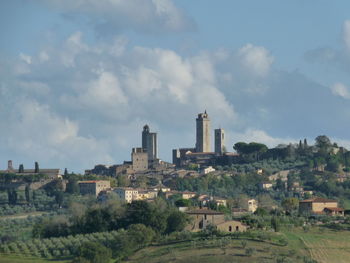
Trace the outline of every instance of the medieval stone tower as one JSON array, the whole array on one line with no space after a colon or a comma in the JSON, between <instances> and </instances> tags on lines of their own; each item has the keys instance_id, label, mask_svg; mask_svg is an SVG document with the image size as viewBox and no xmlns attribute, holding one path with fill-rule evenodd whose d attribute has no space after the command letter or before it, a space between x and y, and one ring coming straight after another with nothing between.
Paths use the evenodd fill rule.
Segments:
<instances>
[{"instance_id":1,"label":"medieval stone tower","mask_svg":"<svg viewBox=\"0 0 350 263\"><path fill-rule=\"evenodd\" d=\"M225 142L224 144L225 136L224 129L218 128L220 129L215 129L215 152L221 154L223 154L225 150Z\"/></svg>"},{"instance_id":2,"label":"medieval stone tower","mask_svg":"<svg viewBox=\"0 0 350 263\"><path fill-rule=\"evenodd\" d=\"M156 160L158 157L158 152L157 137L157 133L151 133L148 125L146 125L143 127L142 136L142 145L143 151L148 153L148 160Z\"/></svg>"},{"instance_id":3,"label":"medieval stone tower","mask_svg":"<svg viewBox=\"0 0 350 263\"><path fill-rule=\"evenodd\" d=\"M196 152L211 152L211 148L210 131L211 131L210 126L210 120L208 115L206 111L204 113L200 113L196 119Z\"/></svg>"}]
</instances>

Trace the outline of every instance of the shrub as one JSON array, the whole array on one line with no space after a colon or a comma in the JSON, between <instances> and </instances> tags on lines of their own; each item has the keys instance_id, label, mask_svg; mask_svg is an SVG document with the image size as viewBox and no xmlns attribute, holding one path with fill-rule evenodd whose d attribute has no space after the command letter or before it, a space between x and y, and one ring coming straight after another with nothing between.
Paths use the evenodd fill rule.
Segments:
<instances>
[{"instance_id":1,"label":"shrub","mask_svg":"<svg viewBox=\"0 0 350 263\"><path fill-rule=\"evenodd\" d=\"M89 262L100 263L108 263L111 257L112 253L110 249L98 243L94 242L86 242L80 247L79 252L79 258L81 258L91 261Z\"/></svg>"},{"instance_id":2,"label":"shrub","mask_svg":"<svg viewBox=\"0 0 350 263\"><path fill-rule=\"evenodd\" d=\"M251 256L252 256L255 251L254 248L249 248L245 249L245 254L250 257Z\"/></svg>"}]
</instances>

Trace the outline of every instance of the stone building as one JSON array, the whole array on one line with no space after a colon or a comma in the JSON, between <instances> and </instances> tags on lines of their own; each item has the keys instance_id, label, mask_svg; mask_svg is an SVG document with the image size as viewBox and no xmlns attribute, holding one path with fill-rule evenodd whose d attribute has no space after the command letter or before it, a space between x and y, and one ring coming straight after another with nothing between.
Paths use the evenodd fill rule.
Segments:
<instances>
[{"instance_id":1,"label":"stone building","mask_svg":"<svg viewBox=\"0 0 350 263\"><path fill-rule=\"evenodd\" d=\"M215 226L225 222L225 217L224 213L212 210L206 209L198 209L194 210L188 211L185 213L188 214L192 219L192 220L191 224L186 227L186 230L196 232L201 230L207 228L208 225L213 225Z\"/></svg>"},{"instance_id":2,"label":"stone building","mask_svg":"<svg viewBox=\"0 0 350 263\"><path fill-rule=\"evenodd\" d=\"M224 129L218 128L220 129L215 129L215 153L217 153L221 155L225 152L225 142L224 144L225 138L225 134Z\"/></svg>"},{"instance_id":3,"label":"stone building","mask_svg":"<svg viewBox=\"0 0 350 263\"><path fill-rule=\"evenodd\" d=\"M105 190L110 189L110 181L104 180L92 180L90 181L79 181L78 183L80 191L81 194L83 195L88 194L98 196L100 192Z\"/></svg>"},{"instance_id":4,"label":"stone building","mask_svg":"<svg viewBox=\"0 0 350 263\"><path fill-rule=\"evenodd\" d=\"M257 210L258 206L257 201L255 199L252 199L248 200L248 211L253 213Z\"/></svg>"},{"instance_id":5,"label":"stone building","mask_svg":"<svg viewBox=\"0 0 350 263\"><path fill-rule=\"evenodd\" d=\"M225 147L224 143L225 139L225 134L224 130L220 128L215 130L215 152L211 152L211 139L210 120L208 115L206 111L203 113L199 113L196 119L196 143L195 148L185 148L173 149L172 154L172 158L173 164L177 167L182 167L187 166L190 164L197 164L201 166L220 165L222 166L227 165L231 165L240 161L240 158L238 154L225 151Z\"/></svg>"},{"instance_id":6,"label":"stone building","mask_svg":"<svg viewBox=\"0 0 350 263\"><path fill-rule=\"evenodd\" d=\"M142 200L147 200L154 199L158 196L158 192L154 190L133 188L129 187L119 187L114 189L114 191L122 201L129 203L133 202L131 201Z\"/></svg>"},{"instance_id":7,"label":"stone building","mask_svg":"<svg viewBox=\"0 0 350 263\"><path fill-rule=\"evenodd\" d=\"M325 214L338 215L342 215L344 214L344 210L340 208L338 208L338 201L329 199L317 197L315 198L299 201L299 212L303 214Z\"/></svg>"},{"instance_id":8,"label":"stone building","mask_svg":"<svg viewBox=\"0 0 350 263\"><path fill-rule=\"evenodd\" d=\"M211 135L210 121L209 117L206 111L203 113L198 114L198 116L196 120L196 152L211 152L211 139L210 133Z\"/></svg>"},{"instance_id":9,"label":"stone building","mask_svg":"<svg viewBox=\"0 0 350 263\"><path fill-rule=\"evenodd\" d=\"M143 127L142 136L142 145L143 151L148 153L148 160L151 161L158 159L158 150L157 133L154 133L150 132L150 129L148 125L146 125Z\"/></svg>"},{"instance_id":10,"label":"stone building","mask_svg":"<svg viewBox=\"0 0 350 263\"><path fill-rule=\"evenodd\" d=\"M230 220L217 225L217 230L224 232L244 232L247 230L247 226L240 222L241 221Z\"/></svg>"},{"instance_id":11,"label":"stone building","mask_svg":"<svg viewBox=\"0 0 350 263\"><path fill-rule=\"evenodd\" d=\"M133 148L132 151L131 155L132 163L132 170L136 172L140 171L144 171L148 169L148 153L146 152L144 152L143 148Z\"/></svg>"},{"instance_id":12,"label":"stone building","mask_svg":"<svg viewBox=\"0 0 350 263\"><path fill-rule=\"evenodd\" d=\"M55 178L62 178L60 169L55 169L39 168L39 165L36 161L35 164L35 168L33 169L24 169L24 166L21 164L18 169L13 168L13 164L12 160L9 160L8 162L8 166L6 170L0 170L0 173L11 173L19 175L37 175L39 174L46 175L50 178L54 179Z\"/></svg>"},{"instance_id":13,"label":"stone building","mask_svg":"<svg viewBox=\"0 0 350 263\"><path fill-rule=\"evenodd\" d=\"M134 200L137 200L138 198L138 189L131 188L127 187L119 187L114 190L116 192L120 199L128 203L130 203Z\"/></svg>"},{"instance_id":14,"label":"stone building","mask_svg":"<svg viewBox=\"0 0 350 263\"><path fill-rule=\"evenodd\" d=\"M195 209L197 210L185 211L192 219L191 223L184 229L189 230L187 231L197 232L207 228L210 225L215 226L219 230L225 232L241 232L247 230L247 226L238 221L230 220L226 222L224 213L212 210L206 209Z\"/></svg>"}]
</instances>

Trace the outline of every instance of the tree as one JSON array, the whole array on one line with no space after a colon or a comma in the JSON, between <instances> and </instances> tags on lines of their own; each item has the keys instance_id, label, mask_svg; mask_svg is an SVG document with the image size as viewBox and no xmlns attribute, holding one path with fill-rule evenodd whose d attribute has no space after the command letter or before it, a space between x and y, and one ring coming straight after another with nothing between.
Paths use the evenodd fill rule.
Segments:
<instances>
[{"instance_id":1,"label":"tree","mask_svg":"<svg viewBox=\"0 0 350 263\"><path fill-rule=\"evenodd\" d=\"M282 201L282 206L285 210L286 212L291 213L296 210L299 206L299 200L297 198L291 197L292 198L287 198Z\"/></svg>"},{"instance_id":2,"label":"tree","mask_svg":"<svg viewBox=\"0 0 350 263\"><path fill-rule=\"evenodd\" d=\"M323 135L317 136L315 140L316 142L315 146L319 148L319 149L331 147L332 145L331 141L330 140L327 136Z\"/></svg>"},{"instance_id":3,"label":"tree","mask_svg":"<svg viewBox=\"0 0 350 263\"><path fill-rule=\"evenodd\" d=\"M169 233L177 231L182 231L185 227L186 226L189 219L188 218L186 214L179 211L174 211L168 216L167 221L167 227L166 232Z\"/></svg>"},{"instance_id":4,"label":"tree","mask_svg":"<svg viewBox=\"0 0 350 263\"><path fill-rule=\"evenodd\" d=\"M295 174L291 172L289 174L288 172L287 179L287 190L290 191L292 190L295 180Z\"/></svg>"},{"instance_id":5,"label":"tree","mask_svg":"<svg viewBox=\"0 0 350 263\"><path fill-rule=\"evenodd\" d=\"M39 166L38 162L35 162L35 171L33 172L38 173L39 173Z\"/></svg>"},{"instance_id":6,"label":"tree","mask_svg":"<svg viewBox=\"0 0 350 263\"><path fill-rule=\"evenodd\" d=\"M127 209L126 213L125 222L126 225L137 224L143 224L152 227L156 232L162 233L166 230L167 224L167 215L164 211L159 211L154 205L149 203L145 201L135 201L127 205Z\"/></svg>"},{"instance_id":7,"label":"tree","mask_svg":"<svg viewBox=\"0 0 350 263\"><path fill-rule=\"evenodd\" d=\"M108 263L112 255L112 253L110 249L98 243L94 242L87 242L83 244L82 244L79 250L79 257L82 258L89 260L92 263Z\"/></svg>"},{"instance_id":8,"label":"tree","mask_svg":"<svg viewBox=\"0 0 350 263\"><path fill-rule=\"evenodd\" d=\"M274 216L271 218L271 226L274 230L275 232L279 232L280 228L280 223L278 217Z\"/></svg>"},{"instance_id":9,"label":"tree","mask_svg":"<svg viewBox=\"0 0 350 263\"><path fill-rule=\"evenodd\" d=\"M316 137L315 141L316 141L315 145L318 150L318 155L319 153L320 157L327 158L332 149L332 144L330 140L327 136L323 135Z\"/></svg>"},{"instance_id":10,"label":"tree","mask_svg":"<svg viewBox=\"0 0 350 263\"><path fill-rule=\"evenodd\" d=\"M20 163L18 172L20 173L24 173L24 167L22 163L21 165Z\"/></svg>"},{"instance_id":11,"label":"tree","mask_svg":"<svg viewBox=\"0 0 350 263\"><path fill-rule=\"evenodd\" d=\"M276 187L275 185L276 190L283 191L285 191L285 183L281 180L283 179L279 178L276 180Z\"/></svg>"},{"instance_id":12,"label":"tree","mask_svg":"<svg viewBox=\"0 0 350 263\"><path fill-rule=\"evenodd\" d=\"M17 194L16 190L12 189L9 189L8 192L8 196L9 204L14 205L16 205L17 201Z\"/></svg>"},{"instance_id":13,"label":"tree","mask_svg":"<svg viewBox=\"0 0 350 263\"><path fill-rule=\"evenodd\" d=\"M268 148L266 145L260 143L252 142L248 144L244 142L239 142L235 144L234 145L233 147L239 154L244 155L249 159L247 160L254 159L259 160L261 155L262 154L266 152L267 152ZM255 155L255 159L254 157Z\"/></svg>"},{"instance_id":14,"label":"tree","mask_svg":"<svg viewBox=\"0 0 350 263\"><path fill-rule=\"evenodd\" d=\"M266 216L268 215L268 211L266 209L259 207L258 207L254 213L255 214L259 216Z\"/></svg>"},{"instance_id":15,"label":"tree","mask_svg":"<svg viewBox=\"0 0 350 263\"><path fill-rule=\"evenodd\" d=\"M137 244L141 247L147 246L148 244L152 242L156 235L153 229L142 224L135 224L128 227L128 236L132 238L136 244Z\"/></svg>"},{"instance_id":16,"label":"tree","mask_svg":"<svg viewBox=\"0 0 350 263\"><path fill-rule=\"evenodd\" d=\"M176 201L175 204L177 207L189 207L191 205L191 201L188 199L180 199Z\"/></svg>"},{"instance_id":17,"label":"tree","mask_svg":"<svg viewBox=\"0 0 350 263\"><path fill-rule=\"evenodd\" d=\"M29 203L33 202L32 201L32 195L29 185L26 185L25 189L25 193L26 201Z\"/></svg>"},{"instance_id":18,"label":"tree","mask_svg":"<svg viewBox=\"0 0 350 263\"><path fill-rule=\"evenodd\" d=\"M326 166L326 170L333 172L339 172L340 168L340 160L334 156L332 156L328 161Z\"/></svg>"},{"instance_id":19,"label":"tree","mask_svg":"<svg viewBox=\"0 0 350 263\"><path fill-rule=\"evenodd\" d=\"M60 206L58 207L62 207L62 206L64 199L64 195L62 191L57 191L55 194L55 199L56 203Z\"/></svg>"},{"instance_id":20,"label":"tree","mask_svg":"<svg viewBox=\"0 0 350 263\"><path fill-rule=\"evenodd\" d=\"M79 188L78 181L74 178L70 178L68 181L67 185L66 186L66 192L72 194L78 194L79 192Z\"/></svg>"},{"instance_id":21,"label":"tree","mask_svg":"<svg viewBox=\"0 0 350 263\"><path fill-rule=\"evenodd\" d=\"M243 142L236 142L238 143L234 144L233 149L236 150L237 153L240 154L246 154L247 152L247 143Z\"/></svg>"}]
</instances>

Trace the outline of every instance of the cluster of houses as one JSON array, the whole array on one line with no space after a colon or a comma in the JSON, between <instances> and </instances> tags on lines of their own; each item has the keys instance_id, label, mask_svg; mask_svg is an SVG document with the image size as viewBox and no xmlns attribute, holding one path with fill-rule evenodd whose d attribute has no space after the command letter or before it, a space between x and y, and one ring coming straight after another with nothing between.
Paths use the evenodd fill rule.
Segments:
<instances>
[{"instance_id":1,"label":"cluster of houses","mask_svg":"<svg viewBox=\"0 0 350 263\"><path fill-rule=\"evenodd\" d=\"M192 209L185 207L178 208L189 215L192 219L190 224L185 229L195 232L205 229L209 225L215 226L218 230L226 232L241 232L247 230L247 226L236 220L225 220L225 214L219 211L209 209L208 204L213 203L217 206L227 206L227 200L223 198L206 195L199 195L194 192L182 191L175 191L161 184L147 188L117 187L111 189L109 181L99 180L93 181L81 181L79 184L81 194L93 194L101 200L107 198L108 194L113 193L117 194L119 198L127 203L138 200L152 201L156 198L160 192L167 199L174 195L178 195L179 198L186 199L194 199L198 201L198 208ZM334 200L317 197L310 199L299 201L299 213L309 215L321 215L344 216L344 209L338 207L338 202ZM243 215L255 213L259 205L255 199L248 199L245 208L232 208L232 214L233 218L239 217Z\"/></svg>"}]
</instances>

